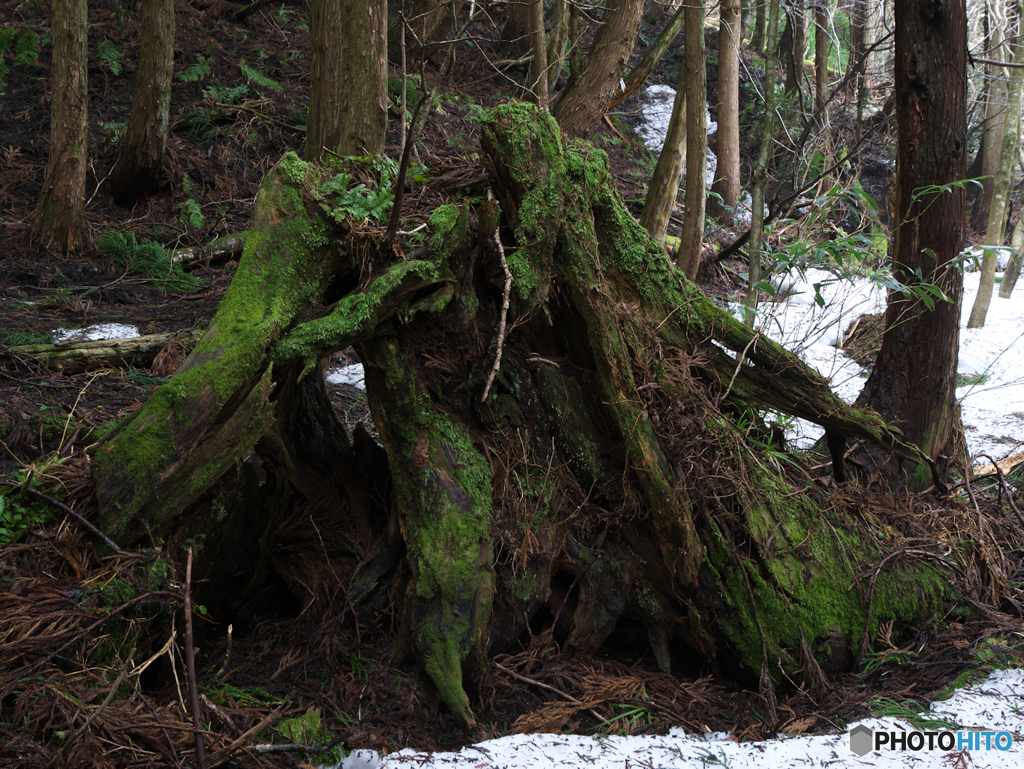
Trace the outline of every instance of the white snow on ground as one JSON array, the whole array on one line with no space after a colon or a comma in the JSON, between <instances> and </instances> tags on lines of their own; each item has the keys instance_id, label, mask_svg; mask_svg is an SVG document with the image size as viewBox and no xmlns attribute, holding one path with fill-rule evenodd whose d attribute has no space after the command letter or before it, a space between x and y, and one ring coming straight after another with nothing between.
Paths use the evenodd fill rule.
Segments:
<instances>
[{"instance_id":1,"label":"white snow on ground","mask_svg":"<svg viewBox=\"0 0 1024 769\"><path fill-rule=\"evenodd\" d=\"M647 147L656 155L660 154L668 128L673 108L676 92L673 88L662 85L655 85L645 90L642 109L643 123L636 129ZM717 167L717 156L709 149L706 158L706 185L709 190L713 184ZM709 107L705 104L707 131L709 136L717 133L717 123L711 120Z\"/></svg>"},{"instance_id":2,"label":"white snow on ground","mask_svg":"<svg viewBox=\"0 0 1024 769\"><path fill-rule=\"evenodd\" d=\"M997 460L1009 455L1024 436L1024 286L1018 287L1010 299L999 298L996 285L983 329L965 328L979 287L980 271L964 274L964 296L961 309L961 335L958 371L962 375L985 375L985 382L957 388L968 445L972 457L985 452ZM840 280L824 270L808 270L804 279L788 278L774 282L780 294L790 294L785 302L761 304L759 326L764 333L794 351L831 381L834 390L846 403L853 403L867 378L864 371L836 347L847 327L861 314L884 311L886 294L865 280ZM796 447L808 447L822 435L822 428L798 420L788 435ZM824 308L814 304L816 283L825 302Z\"/></svg>"},{"instance_id":3,"label":"white snow on ground","mask_svg":"<svg viewBox=\"0 0 1024 769\"><path fill-rule=\"evenodd\" d=\"M958 371L963 375L984 375L986 381L958 388L969 451L973 457L985 453L997 460L1011 454L1024 437L1024 284L1008 299L1000 298L995 289L983 329L966 329L967 321L977 293L980 276L979 271L965 273L961 321L961 339ZM885 292L865 280L841 280L825 270L809 269L802 279L788 276L773 280L779 295L788 295L785 301L761 304L758 327L768 336L796 352L830 381L835 392L847 403L853 403L866 382L866 372L837 347L849 324L861 315L885 310ZM787 438L795 448L808 448L822 436L820 426L797 419L787 431ZM351 384L363 390L363 370L360 363L330 370L326 379L332 384ZM825 303L823 307L815 304L815 283Z\"/></svg>"},{"instance_id":4,"label":"white snow on ground","mask_svg":"<svg viewBox=\"0 0 1024 769\"><path fill-rule=\"evenodd\" d=\"M364 377L364 370L362 364L357 363L350 365L332 368L326 373L326 381L330 384L349 384L361 390L365 390Z\"/></svg>"},{"instance_id":5,"label":"white snow on ground","mask_svg":"<svg viewBox=\"0 0 1024 769\"><path fill-rule=\"evenodd\" d=\"M936 735L933 749L899 751L883 747L859 756L852 751L848 730L862 724L872 730L905 733L918 731L914 725L902 720L873 718L840 727L836 734L821 736L784 736L770 741L737 743L727 734L686 735L678 728L666 736L511 735L448 753L427 753L408 749L384 756L371 751L355 751L337 766L341 769L545 769L702 769L717 766L733 769L788 769L792 767L859 767L879 769L944 769L955 767L983 769L1001 767L1024 768L1024 671L995 671L985 682L959 690L947 701L932 704L936 717L950 722L964 731L951 727L955 740L962 733L964 749L940 749ZM1004 734L988 737L967 737L967 730Z\"/></svg>"},{"instance_id":6,"label":"white snow on ground","mask_svg":"<svg viewBox=\"0 0 1024 769\"><path fill-rule=\"evenodd\" d=\"M71 342L92 341L110 339L123 339L139 337L138 327L122 324L98 324L79 329L57 329L52 332L52 336L55 342Z\"/></svg>"}]
</instances>

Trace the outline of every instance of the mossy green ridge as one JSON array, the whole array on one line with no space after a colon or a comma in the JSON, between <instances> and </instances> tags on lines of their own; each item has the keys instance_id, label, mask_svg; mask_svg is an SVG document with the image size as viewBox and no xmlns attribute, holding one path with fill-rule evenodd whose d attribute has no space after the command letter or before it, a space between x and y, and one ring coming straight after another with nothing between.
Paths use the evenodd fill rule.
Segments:
<instances>
[{"instance_id":1,"label":"mossy green ridge","mask_svg":"<svg viewBox=\"0 0 1024 769\"><path fill-rule=\"evenodd\" d=\"M158 536L165 530L167 519L199 496L229 464L248 449L273 418L269 380L259 373L268 367L267 348L283 334L316 299L337 260L336 249L330 249L324 222L306 202L303 186L312 184L319 171L289 152L269 174L258 197L253 222L236 275L205 336L172 379L158 389L151 399L133 416L132 422L101 447L94 460L94 476L97 480L101 524L112 536L131 538L143 526ZM210 463L189 478L187 489L181 488L176 478L169 489L165 482L199 450L199 441L211 441L206 428L214 421L225 423L240 409L258 426L244 431L224 455L210 458ZM263 386L239 394L239 382L263 382Z\"/></svg>"},{"instance_id":2,"label":"mossy green ridge","mask_svg":"<svg viewBox=\"0 0 1024 769\"><path fill-rule=\"evenodd\" d=\"M491 561L492 475L490 465L468 433L423 391L409 354L401 350L394 340L368 341L363 348L375 421L392 462L392 477L416 592L407 609L407 620L417 654L448 708L467 726L475 722L462 684L464 666L474 667L484 653L485 631L493 603L494 581ZM387 415L377 413L386 402Z\"/></svg>"}]
</instances>

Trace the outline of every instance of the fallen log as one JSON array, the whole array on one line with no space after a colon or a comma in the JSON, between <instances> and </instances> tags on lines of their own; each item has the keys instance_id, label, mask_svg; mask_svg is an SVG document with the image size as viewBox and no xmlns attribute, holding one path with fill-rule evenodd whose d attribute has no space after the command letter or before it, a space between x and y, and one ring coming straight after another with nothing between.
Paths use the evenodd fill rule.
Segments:
<instances>
[{"instance_id":1,"label":"fallen log","mask_svg":"<svg viewBox=\"0 0 1024 769\"><path fill-rule=\"evenodd\" d=\"M91 370L115 367L141 367L149 365L161 351L171 344L179 344L185 354L191 351L201 337L201 333L194 331L145 335L140 337L98 340L70 343L51 343L20 345L0 348L0 368L27 368L38 365L67 374L75 374Z\"/></svg>"}]
</instances>

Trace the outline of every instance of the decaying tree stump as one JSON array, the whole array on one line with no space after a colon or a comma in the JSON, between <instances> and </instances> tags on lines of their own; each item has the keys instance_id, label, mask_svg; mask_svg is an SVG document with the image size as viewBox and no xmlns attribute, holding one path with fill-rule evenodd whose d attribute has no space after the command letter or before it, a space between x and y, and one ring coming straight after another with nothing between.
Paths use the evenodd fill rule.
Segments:
<instances>
[{"instance_id":1,"label":"decaying tree stump","mask_svg":"<svg viewBox=\"0 0 1024 769\"><path fill-rule=\"evenodd\" d=\"M484 121L482 148L501 216L474 215L468 202L434 210L429 242L411 257L352 225L322 192L330 172L287 155L264 180L238 272L207 335L173 378L96 452L94 469L104 530L123 543L154 537L178 553L189 541L214 595L206 604L237 608L288 555L280 546L287 522L328 515L345 535L323 545L354 609L371 604L384 585L404 600L401 646L416 656L450 710L469 726L474 719L464 686L486 674L488 654L513 646L529 630L551 628L566 652L596 651L621 622L644 627L661 669L691 658L729 672L741 666L763 677L842 667L867 628L887 618L917 619L939 613L951 597L948 580L930 560L895 558L856 590L857 576L889 556L854 508L798 474L789 476L749 434L757 409L772 408L819 423L833 435L862 438L905 456L917 456L880 419L846 407L815 372L720 309L682 275L630 215L614 190L604 154L583 143L563 144L553 119L526 104L499 107ZM368 398L383 450L359 427L351 439L332 413L324 391L321 360L352 344L364 361ZM501 252L512 280L500 362L492 384L506 278Z\"/></svg>"}]
</instances>

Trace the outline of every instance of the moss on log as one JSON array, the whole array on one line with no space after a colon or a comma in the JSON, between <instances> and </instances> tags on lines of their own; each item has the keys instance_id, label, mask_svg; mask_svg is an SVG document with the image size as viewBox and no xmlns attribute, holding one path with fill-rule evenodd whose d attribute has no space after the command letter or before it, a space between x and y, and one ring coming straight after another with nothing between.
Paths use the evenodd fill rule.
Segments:
<instances>
[{"instance_id":1,"label":"moss on log","mask_svg":"<svg viewBox=\"0 0 1024 769\"><path fill-rule=\"evenodd\" d=\"M352 229L320 193L326 173L289 155L264 181L239 271L208 334L177 374L96 455L95 470L104 527L123 541L147 532L178 543L228 530L217 479L263 478L246 487L265 511L294 496L344 510L358 544L348 563L353 602L396 578L390 595L402 595L402 637L452 713L469 727L476 723L465 688L486 674L488 654L515 647L529 629L551 633L569 653L592 653L622 626L645 627L656 662L664 671L695 654L723 673L739 668L776 676L850 665L852 649L883 620L937 617L955 597L937 560L894 556L857 505L789 472L749 436L742 420L760 408L777 409L911 457L916 452L878 418L846 407L817 373L716 306L682 275L630 215L614 190L605 155L584 142L564 144L548 113L516 103L490 112L483 124L482 151L500 207L500 227L456 204L435 210L429 244L410 259L369 232ZM365 365L368 400L386 457L387 492L368 467L374 448L355 450L324 404L320 360L346 345L355 345ZM493 383L505 281L500 252L512 277L506 331ZM268 514L256 561L267 564L281 513ZM399 533L408 569L394 569ZM197 548L199 557L224 550L221 541Z\"/></svg>"}]
</instances>

